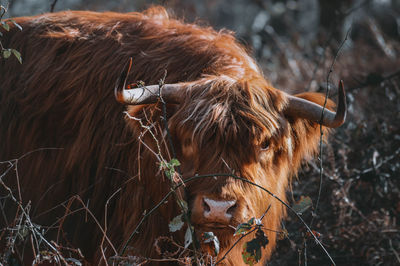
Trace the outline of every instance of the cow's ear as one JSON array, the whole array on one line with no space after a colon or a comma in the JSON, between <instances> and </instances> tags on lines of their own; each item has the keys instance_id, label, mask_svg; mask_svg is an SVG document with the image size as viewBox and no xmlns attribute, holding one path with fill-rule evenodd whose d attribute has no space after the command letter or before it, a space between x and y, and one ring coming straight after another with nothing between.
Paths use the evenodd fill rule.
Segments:
<instances>
[{"instance_id":1,"label":"cow's ear","mask_svg":"<svg viewBox=\"0 0 400 266\"><path fill-rule=\"evenodd\" d=\"M163 117L163 110L162 112L163 107L161 102L159 102L155 104L135 105L127 105L126 110L129 115L129 116L136 117L141 117L143 112L147 112L148 114L146 115L152 114L153 116L156 111L159 117ZM179 108L179 104L172 104L168 103L167 105L166 103L166 115L167 120L175 114L175 113Z\"/></svg>"},{"instance_id":2,"label":"cow's ear","mask_svg":"<svg viewBox=\"0 0 400 266\"><path fill-rule=\"evenodd\" d=\"M321 136L320 125L317 121L304 118L293 113L284 113L289 123L289 134L291 149L291 163L293 167L293 174L296 174L303 160L307 160L313 157L318 151ZM325 101L325 95L320 93L306 92L294 96L314 103L323 106ZM336 110L334 102L328 99L326 106L326 108L332 111ZM325 142L329 135L330 127L323 127L324 129L323 139Z\"/></svg>"}]
</instances>

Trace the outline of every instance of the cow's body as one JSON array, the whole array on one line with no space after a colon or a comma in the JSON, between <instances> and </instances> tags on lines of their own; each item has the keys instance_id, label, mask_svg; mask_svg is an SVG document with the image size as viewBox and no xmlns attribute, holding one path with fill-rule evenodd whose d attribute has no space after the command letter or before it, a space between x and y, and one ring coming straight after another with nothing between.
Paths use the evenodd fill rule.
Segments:
<instances>
[{"instance_id":1,"label":"cow's body","mask_svg":"<svg viewBox=\"0 0 400 266\"><path fill-rule=\"evenodd\" d=\"M21 51L24 63L20 64L14 59L2 60L0 67L0 109L0 161L18 158L29 153L18 161L18 180L23 204L31 203L30 215L33 221L45 226L56 225L57 229L49 229L45 237L57 240L61 245L80 248L88 260L94 262L101 258L101 248L108 255L115 254L107 239L102 241L102 226L118 253L141 218L170 191L170 182L159 169L158 161L149 148L156 150L155 141L149 133L141 135L144 130L136 120L126 118L123 112L126 108L115 100L113 88L128 58L133 57L133 66L128 78L130 83L141 80L148 84L157 84L167 70L165 83L188 82L190 88L185 94L183 103L167 105L169 128L184 179L197 174L232 173L252 181L268 189L284 201L291 174L296 173L302 159L315 151L319 141L319 127L317 123L284 115L283 111L287 103L286 94L274 89L263 77L255 63L229 33L220 32L170 19L162 8L153 8L144 13L127 13L62 12L15 20L24 28L21 32L14 27L4 36L3 45ZM263 223L268 229L278 230L286 211L278 201L259 189L232 178L202 178L187 185L185 197L192 211L192 222L199 231L212 231L199 201L199 195L210 201L233 200L239 204L231 210L233 227L253 217L259 217L271 205ZM171 196L156 212L148 217L130 243L127 254L148 257L160 257L153 245L158 236L171 236L182 244L184 229L172 234L168 231L168 223L181 211ZM128 107L129 115L142 119L143 123L154 122L152 129L159 140L163 155L169 161L172 151L164 141L165 131L161 119L161 104ZM221 255L237 239L229 229L215 229L222 246ZM240 262L242 244L239 244L223 262L234 265ZM269 258L275 245L276 232L265 231L270 241L263 253L263 259ZM10 171L2 180L14 189L14 195L19 199L15 171ZM98 221L98 225L77 200L70 199L77 194ZM303 97L322 104L322 96L306 93ZM11 227L16 208L7 207L8 223ZM15 206L10 199L5 206Z\"/></svg>"}]
</instances>

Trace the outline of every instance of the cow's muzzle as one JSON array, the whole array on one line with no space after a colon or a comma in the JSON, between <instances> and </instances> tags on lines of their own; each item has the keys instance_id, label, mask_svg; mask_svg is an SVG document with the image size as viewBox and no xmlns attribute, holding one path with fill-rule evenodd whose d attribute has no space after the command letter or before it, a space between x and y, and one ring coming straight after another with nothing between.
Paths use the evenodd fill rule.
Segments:
<instances>
[{"instance_id":1,"label":"cow's muzzle","mask_svg":"<svg viewBox=\"0 0 400 266\"><path fill-rule=\"evenodd\" d=\"M225 228L233 225L232 222L241 218L242 214L239 210L240 209L239 202L234 199L219 199L212 197L202 195L196 197L193 204L192 209L192 213L191 217L194 224L204 227L219 229Z\"/></svg>"}]
</instances>

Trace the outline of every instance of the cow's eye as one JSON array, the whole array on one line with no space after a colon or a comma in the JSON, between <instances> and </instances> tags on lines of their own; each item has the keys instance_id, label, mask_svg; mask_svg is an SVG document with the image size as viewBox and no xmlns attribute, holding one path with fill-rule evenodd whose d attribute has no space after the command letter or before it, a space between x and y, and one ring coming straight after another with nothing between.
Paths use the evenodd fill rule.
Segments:
<instances>
[{"instance_id":1,"label":"cow's eye","mask_svg":"<svg viewBox=\"0 0 400 266\"><path fill-rule=\"evenodd\" d=\"M270 145L269 141L268 140L264 140L261 145L261 147L260 145L261 151L265 151L268 150L268 149Z\"/></svg>"}]
</instances>

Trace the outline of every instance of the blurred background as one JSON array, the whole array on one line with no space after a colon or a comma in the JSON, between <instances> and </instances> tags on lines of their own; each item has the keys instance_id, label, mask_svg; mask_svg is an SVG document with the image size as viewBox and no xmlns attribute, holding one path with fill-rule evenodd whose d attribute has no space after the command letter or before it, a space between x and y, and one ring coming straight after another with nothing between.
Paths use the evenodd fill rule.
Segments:
<instances>
[{"instance_id":1,"label":"blurred background","mask_svg":"<svg viewBox=\"0 0 400 266\"><path fill-rule=\"evenodd\" d=\"M400 0L346 0L342 1L322 0L281 1L273 0L168 0L161 1L136 0L9 0L8 16L22 16L62 10L92 10L103 11L110 10L119 12L140 11L153 4L165 6L173 16L219 29L225 28L234 32L239 41L245 45L256 59L266 76L275 87L293 93L304 91L326 92L329 87L331 97L335 99L337 82L343 78L347 93L349 109L348 121L330 137L330 142L324 145L322 155L324 170L320 203L317 210L309 210L302 215L308 224L314 216L312 227L319 234L322 241L337 265L400 265L400 63ZM308 238L301 224L293 216L283 223L290 236L278 242L278 249L269 265L329 265L329 261L314 241ZM307 164L293 184L289 197L293 204L302 196L310 196L316 205L319 187L319 163L317 158Z\"/></svg>"}]
</instances>

